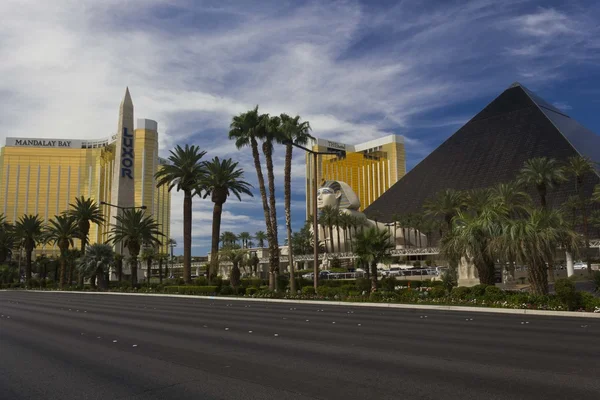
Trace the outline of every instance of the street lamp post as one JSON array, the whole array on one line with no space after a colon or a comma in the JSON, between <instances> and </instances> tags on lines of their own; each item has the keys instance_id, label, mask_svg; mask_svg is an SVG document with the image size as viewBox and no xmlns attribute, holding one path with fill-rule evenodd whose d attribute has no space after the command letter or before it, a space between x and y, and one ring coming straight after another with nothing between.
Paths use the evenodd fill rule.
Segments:
<instances>
[{"instance_id":1,"label":"street lamp post","mask_svg":"<svg viewBox=\"0 0 600 400\"><path fill-rule=\"evenodd\" d=\"M173 272L174 266L174 259L173 250L175 246L176 248L176 243L170 241L169 246L171 250L171 275L175 276L174 275L174 270ZM169 277L170 279L170 276Z\"/></svg>"},{"instance_id":2,"label":"street lamp post","mask_svg":"<svg viewBox=\"0 0 600 400\"><path fill-rule=\"evenodd\" d=\"M319 254L318 237L317 195L318 187L318 155L335 155L339 156L340 152L320 152L309 149L291 141L292 145L303 150L304 151L313 155L314 174L313 197L313 225L314 243L313 247L314 259L314 288L316 293L318 285L318 256Z\"/></svg>"}]
</instances>

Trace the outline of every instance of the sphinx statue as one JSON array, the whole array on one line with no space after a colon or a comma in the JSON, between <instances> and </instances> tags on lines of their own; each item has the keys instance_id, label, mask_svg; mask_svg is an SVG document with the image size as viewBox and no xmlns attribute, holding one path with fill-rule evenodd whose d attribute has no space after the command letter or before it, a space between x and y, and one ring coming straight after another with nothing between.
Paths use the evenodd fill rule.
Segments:
<instances>
[{"instance_id":1,"label":"sphinx statue","mask_svg":"<svg viewBox=\"0 0 600 400\"><path fill-rule=\"evenodd\" d=\"M338 210L341 213L348 214L363 222L364 228L376 227L382 230L389 230L383 223L379 223L368 219L365 214L359 211L360 205L360 201L358 197L351 187L347 183L340 181L327 181L318 189L317 196L317 208L321 210L326 207L331 207ZM337 227L333 227L334 239L328 238L329 235L327 227L320 226L321 231L319 236L329 242L327 248L334 248L338 252L349 251L348 246L344 243L343 232L339 231L341 243L337 243ZM348 239L351 240L352 232Z\"/></svg>"}]
</instances>

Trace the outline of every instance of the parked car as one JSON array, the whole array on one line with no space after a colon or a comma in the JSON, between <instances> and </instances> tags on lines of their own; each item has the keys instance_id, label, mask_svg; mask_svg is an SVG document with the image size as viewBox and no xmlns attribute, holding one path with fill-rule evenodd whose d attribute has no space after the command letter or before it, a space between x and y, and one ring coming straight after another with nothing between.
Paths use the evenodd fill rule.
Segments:
<instances>
[{"instance_id":1,"label":"parked car","mask_svg":"<svg viewBox=\"0 0 600 400\"><path fill-rule=\"evenodd\" d=\"M574 264L574 269L587 269L587 264L581 261L579 261Z\"/></svg>"}]
</instances>

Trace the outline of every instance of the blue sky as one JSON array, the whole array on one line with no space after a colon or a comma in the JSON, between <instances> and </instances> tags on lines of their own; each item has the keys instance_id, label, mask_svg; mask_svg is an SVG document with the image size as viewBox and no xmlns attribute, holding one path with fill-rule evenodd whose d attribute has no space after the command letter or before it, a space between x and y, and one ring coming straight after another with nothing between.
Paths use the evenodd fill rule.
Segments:
<instances>
[{"instance_id":1,"label":"blue sky","mask_svg":"<svg viewBox=\"0 0 600 400\"><path fill-rule=\"evenodd\" d=\"M0 143L7 136L77 138L103 138L115 132L119 102L127 85L131 91L137 117L158 120L163 155L176 144L195 143L208 151L208 156L233 157L246 169L248 181L256 182L249 151L238 151L226 137L231 116L259 104L262 112L298 114L311 123L314 135L351 144L395 132L406 137L407 167L412 167L513 82L517 80L594 131L600 134L600 2L594 1L475 0L471 1L196 1L128 0L83 1L5 0L0 3L0 60ZM264 230L260 199L226 202L222 229L236 232ZM206 254L209 247L212 203L198 199L194 203L194 255ZM304 221L303 156L294 159L293 206L294 229ZM181 194L173 193L173 236L181 244L182 228ZM283 212L280 208L280 239L284 238ZM278 198L282 198L282 174L278 174ZM283 153L277 148L277 166L282 167Z\"/></svg>"}]
</instances>

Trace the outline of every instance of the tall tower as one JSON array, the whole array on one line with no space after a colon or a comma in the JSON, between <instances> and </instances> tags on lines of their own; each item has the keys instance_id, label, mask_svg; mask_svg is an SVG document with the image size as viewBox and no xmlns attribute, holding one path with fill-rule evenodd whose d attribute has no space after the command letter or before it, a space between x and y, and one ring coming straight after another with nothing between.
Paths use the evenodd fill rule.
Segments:
<instances>
[{"instance_id":1,"label":"tall tower","mask_svg":"<svg viewBox=\"0 0 600 400\"><path fill-rule=\"evenodd\" d=\"M115 146L115 166L113 176L111 194L111 204L120 207L133 207L135 198L134 169L135 164L134 149L135 140L134 125L134 109L131 97L127 87L123 100L120 105L117 135ZM110 211L111 218L109 219L113 224L117 222L112 219L117 215L118 209L112 208ZM119 248L115 251L121 252Z\"/></svg>"}]
</instances>

